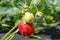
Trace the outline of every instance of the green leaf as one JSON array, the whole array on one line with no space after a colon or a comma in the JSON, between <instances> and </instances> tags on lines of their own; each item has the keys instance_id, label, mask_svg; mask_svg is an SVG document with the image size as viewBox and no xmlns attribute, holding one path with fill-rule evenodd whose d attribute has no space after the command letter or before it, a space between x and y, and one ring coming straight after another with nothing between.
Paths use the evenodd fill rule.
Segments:
<instances>
[{"instance_id":1,"label":"green leaf","mask_svg":"<svg viewBox=\"0 0 60 40\"><path fill-rule=\"evenodd\" d=\"M19 12L20 10L20 9L15 7L11 8L5 7L0 7L0 14L4 14L8 13L9 14L15 14Z\"/></svg>"},{"instance_id":2,"label":"green leaf","mask_svg":"<svg viewBox=\"0 0 60 40\"><path fill-rule=\"evenodd\" d=\"M60 23L58 21L57 23L53 23L48 26L56 26Z\"/></svg>"},{"instance_id":3,"label":"green leaf","mask_svg":"<svg viewBox=\"0 0 60 40\"><path fill-rule=\"evenodd\" d=\"M44 27L45 26L48 28L50 28L58 25L60 23L58 22L54 23L49 23L51 24L43 23Z\"/></svg>"},{"instance_id":4,"label":"green leaf","mask_svg":"<svg viewBox=\"0 0 60 40\"><path fill-rule=\"evenodd\" d=\"M60 0L56 1L58 0L46 0L46 2L47 6L52 7L53 7L54 4L54 8L56 11L60 11Z\"/></svg>"}]
</instances>

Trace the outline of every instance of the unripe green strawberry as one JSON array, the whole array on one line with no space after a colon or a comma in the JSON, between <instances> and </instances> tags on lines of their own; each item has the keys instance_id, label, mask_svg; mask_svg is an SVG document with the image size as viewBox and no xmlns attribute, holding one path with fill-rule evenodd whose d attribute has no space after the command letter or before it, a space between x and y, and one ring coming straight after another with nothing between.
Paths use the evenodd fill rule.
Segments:
<instances>
[{"instance_id":1,"label":"unripe green strawberry","mask_svg":"<svg viewBox=\"0 0 60 40\"><path fill-rule=\"evenodd\" d=\"M54 16L46 16L45 19L47 23L48 23L52 22L54 18L52 17Z\"/></svg>"},{"instance_id":2,"label":"unripe green strawberry","mask_svg":"<svg viewBox=\"0 0 60 40\"><path fill-rule=\"evenodd\" d=\"M27 36L31 36L34 32L34 26L32 24L28 23L26 23L26 22L22 20L19 24L18 26L19 32L22 34L20 35Z\"/></svg>"},{"instance_id":3,"label":"unripe green strawberry","mask_svg":"<svg viewBox=\"0 0 60 40\"><path fill-rule=\"evenodd\" d=\"M34 15L32 13L28 12L26 12L24 17L22 19L29 23L33 23L34 21Z\"/></svg>"}]
</instances>

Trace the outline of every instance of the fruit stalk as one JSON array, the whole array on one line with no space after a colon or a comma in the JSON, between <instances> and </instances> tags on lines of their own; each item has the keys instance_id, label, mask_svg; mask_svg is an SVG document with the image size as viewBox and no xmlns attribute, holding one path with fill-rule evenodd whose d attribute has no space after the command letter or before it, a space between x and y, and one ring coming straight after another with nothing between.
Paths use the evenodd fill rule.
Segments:
<instances>
[{"instance_id":1,"label":"fruit stalk","mask_svg":"<svg viewBox=\"0 0 60 40\"><path fill-rule=\"evenodd\" d=\"M8 39L10 40L13 39L13 38L18 31L18 28L17 30L13 32L10 36L5 39L5 40L9 40Z\"/></svg>"},{"instance_id":2,"label":"fruit stalk","mask_svg":"<svg viewBox=\"0 0 60 40\"><path fill-rule=\"evenodd\" d=\"M4 40L13 30L17 27L18 23L7 33L6 34L1 40Z\"/></svg>"}]
</instances>

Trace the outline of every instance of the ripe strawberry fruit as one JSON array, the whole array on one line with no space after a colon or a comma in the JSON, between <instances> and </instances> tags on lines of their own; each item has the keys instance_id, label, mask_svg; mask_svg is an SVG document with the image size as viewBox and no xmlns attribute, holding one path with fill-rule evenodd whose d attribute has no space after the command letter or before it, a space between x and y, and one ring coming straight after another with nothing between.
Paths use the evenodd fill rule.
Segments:
<instances>
[{"instance_id":1,"label":"ripe strawberry fruit","mask_svg":"<svg viewBox=\"0 0 60 40\"><path fill-rule=\"evenodd\" d=\"M19 24L18 27L20 33L24 36L29 36L33 34L34 32L34 26L32 24L28 23L26 23L26 22L22 20Z\"/></svg>"}]
</instances>

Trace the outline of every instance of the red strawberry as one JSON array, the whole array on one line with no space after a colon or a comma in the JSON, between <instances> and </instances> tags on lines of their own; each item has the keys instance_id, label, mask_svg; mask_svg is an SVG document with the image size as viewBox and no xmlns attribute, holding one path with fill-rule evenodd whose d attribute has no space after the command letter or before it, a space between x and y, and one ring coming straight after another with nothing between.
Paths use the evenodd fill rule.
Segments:
<instances>
[{"instance_id":1,"label":"red strawberry","mask_svg":"<svg viewBox=\"0 0 60 40\"><path fill-rule=\"evenodd\" d=\"M28 23L24 22L26 21L21 21L18 26L19 32L24 36L31 36L29 35L33 34L34 30L34 26L32 24Z\"/></svg>"}]
</instances>

